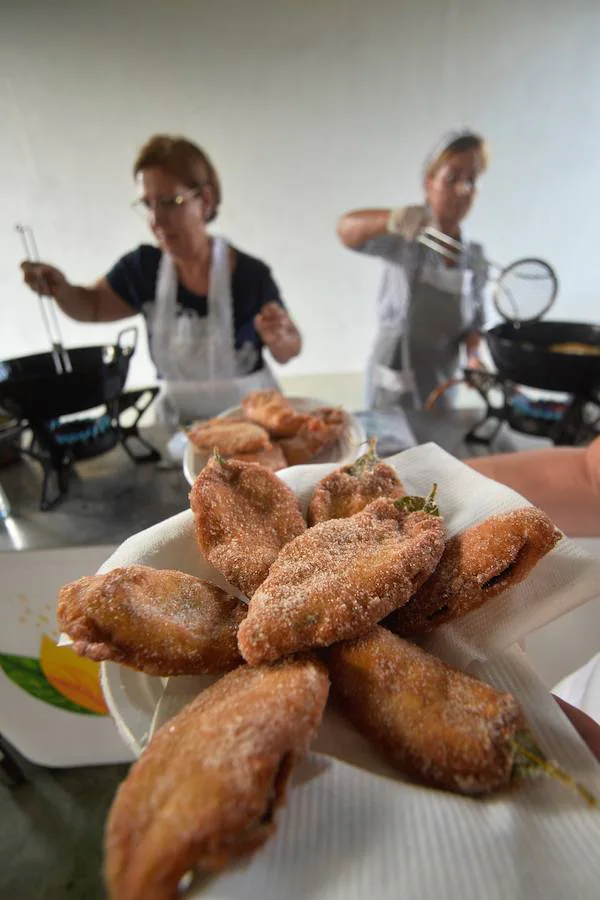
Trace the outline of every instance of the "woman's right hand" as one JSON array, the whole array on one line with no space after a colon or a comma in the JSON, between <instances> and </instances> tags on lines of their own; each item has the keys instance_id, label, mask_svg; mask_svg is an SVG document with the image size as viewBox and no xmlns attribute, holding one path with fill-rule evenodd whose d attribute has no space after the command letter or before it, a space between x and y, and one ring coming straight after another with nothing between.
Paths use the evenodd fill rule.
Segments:
<instances>
[{"instance_id":1,"label":"woman's right hand","mask_svg":"<svg viewBox=\"0 0 600 900\"><path fill-rule=\"evenodd\" d=\"M23 262L21 266L25 283L34 291L39 294L58 297L65 288L69 286L66 278L62 271L51 265L45 263Z\"/></svg>"}]
</instances>

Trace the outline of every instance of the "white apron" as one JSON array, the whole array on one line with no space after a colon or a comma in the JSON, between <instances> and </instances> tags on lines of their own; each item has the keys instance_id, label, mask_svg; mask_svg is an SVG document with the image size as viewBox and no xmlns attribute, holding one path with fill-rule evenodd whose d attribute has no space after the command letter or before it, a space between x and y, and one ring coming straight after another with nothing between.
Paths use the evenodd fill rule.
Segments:
<instances>
[{"instance_id":1,"label":"white apron","mask_svg":"<svg viewBox=\"0 0 600 900\"><path fill-rule=\"evenodd\" d=\"M228 242L223 237L215 236L213 241L206 316L201 317L191 310L177 311L178 278L174 263L170 256L163 252L159 266L154 304L149 311L150 354L163 379L157 405L157 417L172 430L198 419L209 418L232 406L237 406L245 395L254 390L278 388L277 382L266 363L256 372L248 374L255 358L253 345L244 346L236 353Z\"/></svg>"},{"instance_id":2,"label":"white apron","mask_svg":"<svg viewBox=\"0 0 600 900\"><path fill-rule=\"evenodd\" d=\"M369 405L376 409L388 409L395 406L422 408L431 391L455 375L460 361L460 345L472 320L471 294L473 273L460 267L452 268L416 260L412 272L406 275L408 297L402 313L396 316L388 314L387 321L380 326L369 366ZM438 402L439 407L452 406L452 392L448 391Z\"/></svg>"}]
</instances>

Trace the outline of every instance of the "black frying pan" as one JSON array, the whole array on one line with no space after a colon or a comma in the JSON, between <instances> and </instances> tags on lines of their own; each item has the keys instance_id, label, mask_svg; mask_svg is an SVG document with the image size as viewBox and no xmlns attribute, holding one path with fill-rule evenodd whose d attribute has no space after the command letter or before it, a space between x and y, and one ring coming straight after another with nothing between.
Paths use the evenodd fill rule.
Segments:
<instances>
[{"instance_id":1,"label":"black frying pan","mask_svg":"<svg viewBox=\"0 0 600 900\"><path fill-rule=\"evenodd\" d=\"M489 329L485 335L494 363L502 376L518 384L548 391L561 392L586 397L593 397L600 389L600 356L559 353L550 349L551 345L571 343L585 344L600 348L600 326L586 323L551 321L542 320L521 324L506 322Z\"/></svg>"},{"instance_id":2,"label":"black frying pan","mask_svg":"<svg viewBox=\"0 0 600 900\"><path fill-rule=\"evenodd\" d=\"M138 331L136 326L130 326L120 332L114 345L75 348L68 350L72 371L57 373L54 356L51 352L10 359L0 362L0 406L14 417L35 422L42 422L109 403L116 399L123 390L129 369L130 360L136 348ZM123 344L123 338L127 333L133 336L132 343Z\"/></svg>"}]
</instances>

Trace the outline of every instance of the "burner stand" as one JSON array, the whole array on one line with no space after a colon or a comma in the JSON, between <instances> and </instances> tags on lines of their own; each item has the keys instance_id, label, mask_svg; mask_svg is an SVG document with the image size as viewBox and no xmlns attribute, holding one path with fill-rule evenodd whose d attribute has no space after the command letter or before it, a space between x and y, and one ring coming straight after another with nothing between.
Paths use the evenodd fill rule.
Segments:
<instances>
[{"instance_id":1,"label":"burner stand","mask_svg":"<svg viewBox=\"0 0 600 900\"><path fill-rule=\"evenodd\" d=\"M29 444L21 448L23 453L42 465L43 477L39 509L46 511L56 506L68 492L69 482L75 471L74 466L77 461L94 458L108 452L120 443L131 460L137 464L160 461L161 455L140 433L138 428L139 420L158 394L160 388L152 387L123 393L111 403L106 404L104 412L96 419L86 418L67 422L53 421L30 421L26 427L30 434ZM124 425L121 420L124 413L132 409L137 412L131 425Z\"/></svg>"}]
</instances>

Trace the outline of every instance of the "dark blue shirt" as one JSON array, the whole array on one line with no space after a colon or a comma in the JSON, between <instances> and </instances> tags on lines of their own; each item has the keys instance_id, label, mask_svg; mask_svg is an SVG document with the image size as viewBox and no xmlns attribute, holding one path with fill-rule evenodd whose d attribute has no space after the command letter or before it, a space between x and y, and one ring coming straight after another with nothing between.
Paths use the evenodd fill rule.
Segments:
<instances>
[{"instance_id":1,"label":"dark blue shirt","mask_svg":"<svg viewBox=\"0 0 600 900\"><path fill-rule=\"evenodd\" d=\"M260 370L263 365L262 353L263 343L254 326L253 319L265 304L274 301L283 305L278 288L268 267L261 261L236 249L236 259L231 278L234 320L235 346L238 351L244 346L244 355L249 361L248 374ZM155 301L156 285L161 254L160 249L155 246L143 244L120 259L108 273L107 280L112 290L137 312L143 313L149 326L148 314ZM207 297L193 293L178 282L177 299L177 315L184 310L194 310L199 317L207 316Z\"/></svg>"}]
</instances>

